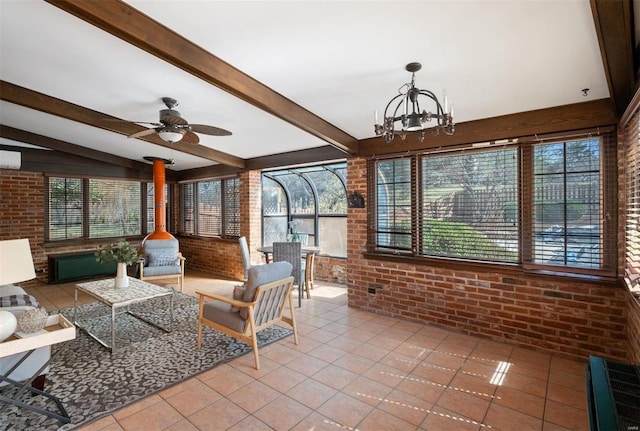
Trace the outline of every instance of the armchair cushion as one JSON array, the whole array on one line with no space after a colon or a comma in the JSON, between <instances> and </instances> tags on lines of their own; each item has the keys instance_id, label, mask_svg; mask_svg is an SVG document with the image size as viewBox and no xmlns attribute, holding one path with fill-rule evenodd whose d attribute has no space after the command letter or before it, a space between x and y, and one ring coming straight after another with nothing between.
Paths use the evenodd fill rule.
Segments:
<instances>
[{"instance_id":1,"label":"armchair cushion","mask_svg":"<svg viewBox=\"0 0 640 431\"><path fill-rule=\"evenodd\" d=\"M181 269L180 265L169 265L167 266L153 266L145 267L144 272L144 276L147 277L167 275L176 275L181 273Z\"/></svg>"},{"instance_id":2,"label":"armchair cushion","mask_svg":"<svg viewBox=\"0 0 640 431\"><path fill-rule=\"evenodd\" d=\"M177 252L161 251L153 251L148 253L148 267L169 266L173 265L178 266L179 264L178 256Z\"/></svg>"},{"instance_id":3,"label":"armchair cushion","mask_svg":"<svg viewBox=\"0 0 640 431\"><path fill-rule=\"evenodd\" d=\"M204 306L202 312L202 317L238 332L242 332L245 330L245 326L247 322L245 318L241 317L240 313L232 312L229 309L228 305L222 302L216 301L209 301Z\"/></svg>"}]
</instances>

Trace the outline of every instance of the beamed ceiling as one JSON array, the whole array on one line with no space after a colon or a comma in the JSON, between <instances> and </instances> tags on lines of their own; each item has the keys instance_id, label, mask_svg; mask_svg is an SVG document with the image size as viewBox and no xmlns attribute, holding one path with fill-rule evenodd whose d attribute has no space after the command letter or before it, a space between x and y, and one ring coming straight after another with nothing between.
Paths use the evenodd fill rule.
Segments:
<instances>
[{"instance_id":1,"label":"beamed ceiling","mask_svg":"<svg viewBox=\"0 0 640 431\"><path fill-rule=\"evenodd\" d=\"M58 172L98 174L147 177L151 168L144 155L172 159L170 174L174 179L191 179L255 169L428 149L617 124L635 89L632 2L622 1L370 1L122 1L0 0L0 149L22 152L23 168ZM455 107L456 134L428 136L422 144L412 137L387 144L373 133L373 110L383 111L386 104L411 77L403 66L416 60L424 66L416 75L416 86L440 94L444 88ZM166 96L179 100L177 108L190 123L211 125L232 131L232 136L199 135L201 144L167 143L154 134L132 139L127 136L150 127L144 122L156 122Z\"/></svg>"}]
</instances>

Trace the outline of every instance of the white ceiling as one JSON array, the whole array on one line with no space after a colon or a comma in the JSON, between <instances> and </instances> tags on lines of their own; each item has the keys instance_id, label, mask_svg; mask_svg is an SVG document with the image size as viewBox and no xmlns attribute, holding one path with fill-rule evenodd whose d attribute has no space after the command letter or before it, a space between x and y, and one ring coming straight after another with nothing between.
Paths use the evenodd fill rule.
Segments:
<instances>
[{"instance_id":1,"label":"white ceiling","mask_svg":"<svg viewBox=\"0 0 640 431\"><path fill-rule=\"evenodd\" d=\"M444 88L455 105L456 123L610 97L588 0L528 1L207 1L131 0L127 3L359 140L373 136L373 110L383 111L386 104L411 77L403 68L410 61L422 62L423 68L416 75L416 85L440 94ZM200 136L202 145L245 159L327 145L324 141L301 130L45 2L40 0L0 1L0 79L122 119L152 122L157 121L163 95L179 99L178 109L190 123L209 124L233 131L232 137ZM0 105L0 124L137 160L148 155L175 159L175 171L210 165L214 162L92 127L2 101ZM582 88L589 88L588 96L583 96ZM1 144L17 144L2 138Z\"/></svg>"}]
</instances>

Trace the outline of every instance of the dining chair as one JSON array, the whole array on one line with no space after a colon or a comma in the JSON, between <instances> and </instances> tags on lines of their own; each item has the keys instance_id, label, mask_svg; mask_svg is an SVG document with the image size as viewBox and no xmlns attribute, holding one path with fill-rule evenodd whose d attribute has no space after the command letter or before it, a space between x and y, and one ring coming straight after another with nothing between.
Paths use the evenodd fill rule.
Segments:
<instances>
[{"instance_id":1,"label":"dining chair","mask_svg":"<svg viewBox=\"0 0 640 431\"><path fill-rule=\"evenodd\" d=\"M310 252L306 254L305 258L303 259L304 265L304 290L306 293L308 300L310 297L310 289L314 289L314 276L313 278L314 271L314 267L315 253Z\"/></svg>"},{"instance_id":2,"label":"dining chair","mask_svg":"<svg viewBox=\"0 0 640 431\"><path fill-rule=\"evenodd\" d=\"M239 242L241 250L243 262L244 270L244 276L243 281L246 281L248 279L248 275L249 269L252 265L251 264L250 254L247 242L246 237L243 236L239 238Z\"/></svg>"},{"instance_id":3,"label":"dining chair","mask_svg":"<svg viewBox=\"0 0 640 431\"><path fill-rule=\"evenodd\" d=\"M304 278L302 270L302 263L301 242L273 242L273 262L281 262L283 261L291 263L293 267L291 275L294 277L294 285L298 287L298 298L299 306L301 306L302 290Z\"/></svg>"}]
</instances>

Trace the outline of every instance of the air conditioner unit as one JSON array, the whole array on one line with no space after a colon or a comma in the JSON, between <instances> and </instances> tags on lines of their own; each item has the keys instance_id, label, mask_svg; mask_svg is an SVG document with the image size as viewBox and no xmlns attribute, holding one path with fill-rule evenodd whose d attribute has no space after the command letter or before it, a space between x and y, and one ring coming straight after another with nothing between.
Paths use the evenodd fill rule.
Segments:
<instances>
[{"instance_id":1,"label":"air conditioner unit","mask_svg":"<svg viewBox=\"0 0 640 431\"><path fill-rule=\"evenodd\" d=\"M21 152L17 151L10 151L0 150L0 169L20 169L21 165Z\"/></svg>"}]
</instances>

